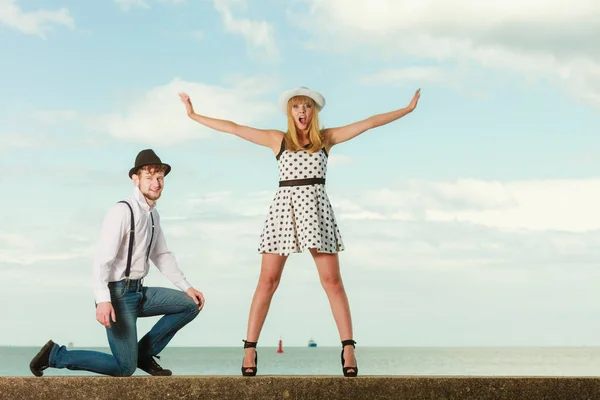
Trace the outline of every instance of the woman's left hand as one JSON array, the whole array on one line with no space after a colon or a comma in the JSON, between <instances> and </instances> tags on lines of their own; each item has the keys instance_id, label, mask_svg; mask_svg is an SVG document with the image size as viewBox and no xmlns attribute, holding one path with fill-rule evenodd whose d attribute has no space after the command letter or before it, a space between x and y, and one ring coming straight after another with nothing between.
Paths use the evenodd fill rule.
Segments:
<instances>
[{"instance_id":1,"label":"woman's left hand","mask_svg":"<svg viewBox=\"0 0 600 400\"><path fill-rule=\"evenodd\" d=\"M418 101L420 97L420 90L422 89L418 89L415 93L412 99L407 108L411 111L412 111L416 108Z\"/></svg>"}]
</instances>

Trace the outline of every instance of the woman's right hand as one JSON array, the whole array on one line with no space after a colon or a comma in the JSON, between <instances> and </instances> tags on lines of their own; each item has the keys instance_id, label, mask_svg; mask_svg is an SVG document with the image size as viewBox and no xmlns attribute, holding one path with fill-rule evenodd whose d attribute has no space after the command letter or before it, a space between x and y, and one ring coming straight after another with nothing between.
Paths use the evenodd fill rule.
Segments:
<instances>
[{"instance_id":1,"label":"woman's right hand","mask_svg":"<svg viewBox=\"0 0 600 400\"><path fill-rule=\"evenodd\" d=\"M188 116L192 115L194 112L194 111L190 98L186 93L182 92L179 94L181 100L184 104L185 105Z\"/></svg>"}]
</instances>

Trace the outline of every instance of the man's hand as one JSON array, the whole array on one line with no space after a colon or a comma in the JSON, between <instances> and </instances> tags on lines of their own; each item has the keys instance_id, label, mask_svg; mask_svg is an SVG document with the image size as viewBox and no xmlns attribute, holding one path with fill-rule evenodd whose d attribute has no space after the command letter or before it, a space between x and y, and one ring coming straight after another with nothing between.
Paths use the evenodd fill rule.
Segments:
<instances>
[{"instance_id":1,"label":"man's hand","mask_svg":"<svg viewBox=\"0 0 600 400\"><path fill-rule=\"evenodd\" d=\"M99 323L107 328L111 327L110 321L116 322L116 318L115 314L114 309L111 302L102 302L97 305L96 310L96 318Z\"/></svg>"},{"instance_id":2,"label":"man's hand","mask_svg":"<svg viewBox=\"0 0 600 400\"><path fill-rule=\"evenodd\" d=\"M199 310L202 310L203 307L205 302L203 294L199 291L193 288L189 288L186 292L187 295L193 299L195 303L199 306Z\"/></svg>"}]
</instances>

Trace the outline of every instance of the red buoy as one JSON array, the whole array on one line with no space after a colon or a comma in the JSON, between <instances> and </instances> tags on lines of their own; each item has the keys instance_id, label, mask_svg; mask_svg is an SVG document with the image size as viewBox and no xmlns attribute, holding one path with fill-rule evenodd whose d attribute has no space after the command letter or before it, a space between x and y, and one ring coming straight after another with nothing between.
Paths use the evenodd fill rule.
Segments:
<instances>
[{"instance_id":1,"label":"red buoy","mask_svg":"<svg viewBox=\"0 0 600 400\"><path fill-rule=\"evenodd\" d=\"M282 342L281 338L279 341L279 346L277 352L278 353L283 353Z\"/></svg>"}]
</instances>

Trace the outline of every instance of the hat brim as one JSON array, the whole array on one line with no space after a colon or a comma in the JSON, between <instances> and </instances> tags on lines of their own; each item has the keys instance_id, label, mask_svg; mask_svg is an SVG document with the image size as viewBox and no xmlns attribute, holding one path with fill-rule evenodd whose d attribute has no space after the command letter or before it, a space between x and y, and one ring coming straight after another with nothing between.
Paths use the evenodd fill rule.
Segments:
<instances>
[{"instance_id":1,"label":"hat brim","mask_svg":"<svg viewBox=\"0 0 600 400\"><path fill-rule=\"evenodd\" d=\"M163 163L147 163L149 164L144 164L137 167L132 168L129 172L129 176L130 178L140 170L138 169L140 169L148 165L162 165L166 167L165 174L163 175L167 176L170 172L171 171L171 167L169 164Z\"/></svg>"},{"instance_id":2,"label":"hat brim","mask_svg":"<svg viewBox=\"0 0 600 400\"><path fill-rule=\"evenodd\" d=\"M290 99L296 96L305 96L310 98L315 101L318 110L321 111L324 107L326 103L324 96L320 93L316 91L310 89L304 88L299 88L297 89L287 90L280 96L279 101L279 106L281 110L284 114L287 114L287 106Z\"/></svg>"}]
</instances>

